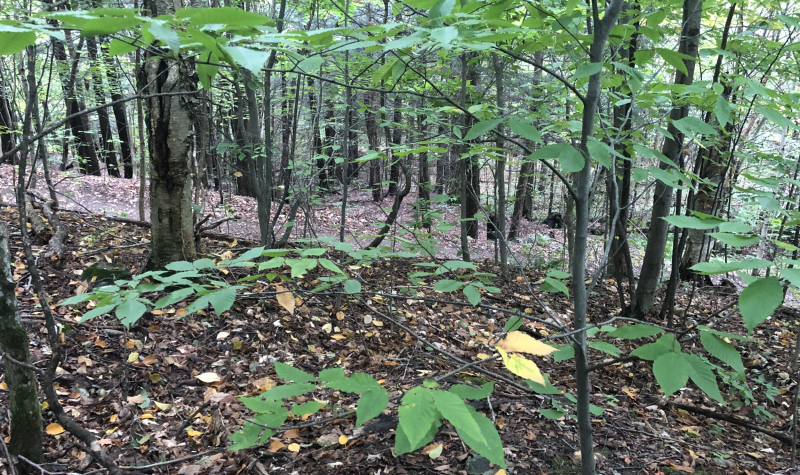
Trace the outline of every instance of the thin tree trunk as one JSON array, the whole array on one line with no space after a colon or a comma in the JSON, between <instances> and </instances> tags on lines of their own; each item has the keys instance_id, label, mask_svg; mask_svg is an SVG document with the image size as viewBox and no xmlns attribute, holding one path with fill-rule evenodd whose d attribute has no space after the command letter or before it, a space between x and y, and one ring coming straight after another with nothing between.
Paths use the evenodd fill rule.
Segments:
<instances>
[{"instance_id":1,"label":"thin tree trunk","mask_svg":"<svg viewBox=\"0 0 800 475\"><path fill-rule=\"evenodd\" d=\"M126 107L125 103L119 103L112 106L112 110L114 115L120 146L120 157L125 179L133 179L133 164L132 139L128 123ZM110 88L110 95L112 103L122 98L122 85L119 75L119 71L113 59L109 56L104 48L101 48L101 55L106 65L105 70Z\"/></svg>"},{"instance_id":2,"label":"thin tree trunk","mask_svg":"<svg viewBox=\"0 0 800 475\"><path fill-rule=\"evenodd\" d=\"M402 108L402 99L400 95L396 93L394 100L394 110L391 143L392 151L388 191L388 196L396 196L398 189L398 184L400 177L400 161L402 158L395 157L396 147L401 146L402 134L402 130L400 126L402 119L401 106Z\"/></svg>"},{"instance_id":3,"label":"thin tree trunk","mask_svg":"<svg viewBox=\"0 0 800 475\"><path fill-rule=\"evenodd\" d=\"M668 216L671 208L673 188L657 179L654 188L653 202L647 243L635 296L635 300L632 304L633 314L638 317L654 314L655 294L659 282L664 259L664 253L668 231L668 224L663 218ZM683 9L683 27L681 33L679 52L697 59L701 29L702 1L694 0L684 0ZM682 148L683 134L671 123L687 116L689 111L689 103L679 107L673 106L670 116L671 120L667 131L673 137L665 137L662 153L675 163ZM675 85L692 85L696 60L683 59L688 75L679 70L675 70ZM658 165L663 171L670 166L663 162Z\"/></svg>"},{"instance_id":4,"label":"thin tree trunk","mask_svg":"<svg viewBox=\"0 0 800 475\"><path fill-rule=\"evenodd\" d=\"M506 196L505 181L506 153L504 149L504 140L501 135L504 130L502 124L498 128L499 133L496 137L496 146L499 151L499 156L496 162L495 178L497 193L496 199L497 203L495 218L495 225L499 242L500 267L502 276L508 276L507 244L503 238L505 231ZM505 106L504 87L504 66L497 53L492 53L492 57L496 78L496 83L497 107L501 114L504 113Z\"/></svg>"},{"instance_id":5,"label":"thin tree trunk","mask_svg":"<svg viewBox=\"0 0 800 475\"><path fill-rule=\"evenodd\" d=\"M369 145L371 151L379 151L378 125L377 120L376 109L375 92L369 92L370 99L365 111L365 116L366 132ZM369 186L371 190L373 202L379 202L382 200L382 188L380 174L380 159L374 158L370 160L369 175Z\"/></svg>"},{"instance_id":6,"label":"thin tree trunk","mask_svg":"<svg viewBox=\"0 0 800 475\"><path fill-rule=\"evenodd\" d=\"M100 147L103 161L106 165L109 175L118 178L121 176L117 160L112 131L107 108L98 109L97 113L100 130ZM93 88L96 101L98 105L106 103L105 88L98 59L98 44L94 37L87 37L86 44L90 61L90 69L92 74Z\"/></svg>"}]
</instances>

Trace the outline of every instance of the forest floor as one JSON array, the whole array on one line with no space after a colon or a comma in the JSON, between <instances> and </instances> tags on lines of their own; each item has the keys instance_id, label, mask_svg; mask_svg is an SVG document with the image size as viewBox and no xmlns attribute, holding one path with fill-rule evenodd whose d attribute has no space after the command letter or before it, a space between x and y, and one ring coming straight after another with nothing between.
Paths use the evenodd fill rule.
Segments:
<instances>
[{"instance_id":1,"label":"forest floor","mask_svg":"<svg viewBox=\"0 0 800 475\"><path fill-rule=\"evenodd\" d=\"M450 297L426 289L423 296L394 302L396 313L387 311L388 302L377 296L349 299L338 310L333 299L304 292L312 287L316 275L309 275L297 283L298 310L292 315L267 294L275 286L263 279L241 294L228 313L181 316L184 304L149 313L128 331L111 316L77 324L86 306L58 306L58 302L87 288L78 275L89 265L100 260L121 262L135 272L144 265L147 255L148 229L98 216L61 211L59 215L70 231L67 256L57 265L45 259L38 260L52 306L63 324L64 360L57 374L57 390L67 413L101 438L100 443L121 464L151 473L141 465L169 462L156 470L188 475L221 473L290 474L457 474L494 473L480 470L450 425L445 424L425 452L394 456L391 417L382 417L358 436L352 418L342 418L327 424L282 432L263 447L233 453L223 451L229 437L251 414L235 398L260 394L278 383L272 361L286 362L313 374L332 366L369 373L393 395L460 366L456 359L470 362L491 353L508 317L501 311L439 301ZM647 361L631 360L603 367L593 374L592 403L606 410L593 421L600 474L648 473L761 474L788 472L790 447L769 436L666 404ZM691 384L671 397L669 401L745 418L767 429L789 436L795 384L788 372L799 323L795 310L781 308L740 347L749 373L748 385L722 385L729 404L722 408ZM503 441L510 474L579 474L574 455L578 449L577 428L573 419L548 420L537 411L551 407L550 399L499 380L485 413L493 419ZM42 366L49 356L42 317L22 255L16 208L0 209L0 219L10 224L22 317L28 326L34 364ZM503 293L484 297L498 309L519 309L541 318L546 317L533 300L524 281L539 282L545 273L535 270L518 271L507 280L492 278ZM701 322L736 299L736 290L728 287L681 289L677 303L685 309L687 322ZM99 467L75 446L72 437L56 430L45 439L50 471L86 473ZM374 289L393 293L405 284L415 261L393 259L352 270ZM613 282L601 281L590 300L590 322L604 321L621 312ZM557 362L546 356L538 362L555 386L568 394L575 386L571 361ZM292 426L331 416L356 402L350 396L319 391L314 396L332 403L306 421L287 421ZM534 290L558 319L569 321L571 310L565 295L541 292ZM203 239L203 255L216 259L245 251L236 243ZM493 379L476 367L446 382L479 383ZM744 335L741 319L728 318L715 329ZM547 335L542 325L529 321L522 329L534 335ZM479 270L499 274L491 260L478 261ZM195 376L214 372L221 380L205 384ZM500 364L490 363L485 369L514 378ZM7 413L0 413L0 434L8 436ZM592 362L606 361L610 356L590 349ZM0 383L0 404L8 404L5 382ZM427 339L423 344L397 324ZM33 249L37 255L47 248L40 241ZM54 422L51 412L45 410L46 425ZM557 394L556 401L568 403L565 396ZM621 350L636 342L622 341ZM698 343L690 351L704 352ZM4 465L0 475L10 474Z\"/></svg>"}]
</instances>

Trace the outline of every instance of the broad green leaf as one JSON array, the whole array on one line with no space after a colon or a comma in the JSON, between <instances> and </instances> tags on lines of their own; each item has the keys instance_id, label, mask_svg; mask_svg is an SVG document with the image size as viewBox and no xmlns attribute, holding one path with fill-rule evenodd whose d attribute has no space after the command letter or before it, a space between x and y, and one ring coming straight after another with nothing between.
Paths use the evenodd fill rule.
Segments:
<instances>
[{"instance_id":1,"label":"broad green leaf","mask_svg":"<svg viewBox=\"0 0 800 475\"><path fill-rule=\"evenodd\" d=\"M291 260L287 260L286 263L290 266L291 270L291 277L294 278L300 277L306 274L309 270L314 268L317 264L317 260L309 258L302 258L304 259Z\"/></svg>"},{"instance_id":2,"label":"broad green leaf","mask_svg":"<svg viewBox=\"0 0 800 475\"><path fill-rule=\"evenodd\" d=\"M448 390L462 399L477 400L484 399L490 396L494 388L494 382L487 382L482 385L481 388L476 388L462 384L454 385Z\"/></svg>"},{"instance_id":3,"label":"broad green leaf","mask_svg":"<svg viewBox=\"0 0 800 475\"><path fill-rule=\"evenodd\" d=\"M254 248L250 249L234 260L240 262L245 261L249 261L258 258L262 256L265 250L264 246Z\"/></svg>"},{"instance_id":4,"label":"broad green leaf","mask_svg":"<svg viewBox=\"0 0 800 475\"><path fill-rule=\"evenodd\" d=\"M182 271L191 271L196 269L193 264L189 262L185 261L176 261L178 262L173 262L166 265L165 268L168 270L181 272Z\"/></svg>"},{"instance_id":5,"label":"broad green leaf","mask_svg":"<svg viewBox=\"0 0 800 475\"><path fill-rule=\"evenodd\" d=\"M538 130L527 122L517 118L513 117L509 120L510 129L516 134L530 141L541 144L543 143L541 136Z\"/></svg>"},{"instance_id":6,"label":"broad green leaf","mask_svg":"<svg viewBox=\"0 0 800 475\"><path fill-rule=\"evenodd\" d=\"M363 393L358 402L356 410L357 419L356 426L357 427L380 415L386 408L388 404L388 392L378 385Z\"/></svg>"},{"instance_id":7,"label":"broad green leaf","mask_svg":"<svg viewBox=\"0 0 800 475\"><path fill-rule=\"evenodd\" d=\"M241 431L231 434L230 439L233 443L227 448L232 451L236 451L246 449L266 443L275 433L273 430L267 429L259 425L248 422L245 422ZM267 425L264 421L267 420L266 414L260 414L252 419L260 424Z\"/></svg>"},{"instance_id":8,"label":"broad green leaf","mask_svg":"<svg viewBox=\"0 0 800 475\"><path fill-rule=\"evenodd\" d=\"M561 410L553 409L539 409L538 412L543 416L548 419L553 420L557 420L565 416L566 412Z\"/></svg>"},{"instance_id":9,"label":"broad green leaf","mask_svg":"<svg viewBox=\"0 0 800 475\"><path fill-rule=\"evenodd\" d=\"M574 348L570 345L564 345L556 350L556 351L552 353L553 359L554 357L554 362L559 362L568 360L574 357Z\"/></svg>"},{"instance_id":10,"label":"broad green leaf","mask_svg":"<svg viewBox=\"0 0 800 475\"><path fill-rule=\"evenodd\" d=\"M270 52L237 46L220 46L224 51L230 55L236 65L248 70L257 76L269 57Z\"/></svg>"},{"instance_id":11,"label":"broad green leaf","mask_svg":"<svg viewBox=\"0 0 800 475\"><path fill-rule=\"evenodd\" d=\"M180 39L178 35L170 26L166 21L156 20L150 20L148 24L149 24L147 31L157 39L163 41L176 56L180 51ZM101 35L105 33L97 33Z\"/></svg>"},{"instance_id":12,"label":"broad green leaf","mask_svg":"<svg viewBox=\"0 0 800 475\"><path fill-rule=\"evenodd\" d=\"M756 281L746 287L739 296L739 309L748 330L750 333L759 324L772 314L781 304L784 298L783 289L778 278L771 276Z\"/></svg>"},{"instance_id":13,"label":"broad green leaf","mask_svg":"<svg viewBox=\"0 0 800 475\"><path fill-rule=\"evenodd\" d=\"M696 117L689 116L673 122L674 126L683 133L689 137L699 135L712 136L717 134L717 130L712 127L702 120Z\"/></svg>"},{"instance_id":14,"label":"broad green leaf","mask_svg":"<svg viewBox=\"0 0 800 475\"><path fill-rule=\"evenodd\" d=\"M605 353L615 357L619 356L621 354L621 350L615 346L609 343L600 341L590 341L588 344L589 347L594 349Z\"/></svg>"},{"instance_id":15,"label":"broad green leaf","mask_svg":"<svg viewBox=\"0 0 800 475\"><path fill-rule=\"evenodd\" d=\"M756 243L760 241L760 236L748 236L737 234L721 232L708 233L708 234L725 244L734 247L745 247Z\"/></svg>"},{"instance_id":16,"label":"broad green leaf","mask_svg":"<svg viewBox=\"0 0 800 475\"><path fill-rule=\"evenodd\" d=\"M571 79L578 79L591 76L598 73L602 70L603 63L599 62L597 63L583 63L578 66L575 73Z\"/></svg>"},{"instance_id":17,"label":"broad green leaf","mask_svg":"<svg viewBox=\"0 0 800 475\"><path fill-rule=\"evenodd\" d=\"M685 74L688 74L687 68L684 62L684 59L695 60L693 57L671 50L663 48L655 48L656 52L664 59L666 63L672 66Z\"/></svg>"},{"instance_id":18,"label":"broad green leaf","mask_svg":"<svg viewBox=\"0 0 800 475\"><path fill-rule=\"evenodd\" d=\"M304 383L316 381L316 378L312 375L300 369L281 362L275 361L274 363L275 371L280 378L288 382L293 382Z\"/></svg>"},{"instance_id":19,"label":"broad green leaf","mask_svg":"<svg viewBox=\"0 0 800 475\"><path fill-rule=\"evenodd\" d=\"M312 56L306 58L301 61L296 65L297 69L303 72L309 73L313 72L317 70L323 65L324 59L320 56Z\"/></svg>"},{"instance_id":20,"label":"broad green leaf","mask_svg":"<svg viewBox=\"0 0 800 475\"><path fill-rule=\"evenodd\" d=\"M725 220L715 217L703 218L692 216L669 216L662 219L677 227L683 228L704 230L708 229L712 229L719 226L720 224L725 222Z\"/></svg>"},{"instance_id":21,"label":"broad green leaf","mask_svg":"<svg viewBox=\"0 0 800 475\"><path fill-rule=\"evenodd\" d=\"M796 287L800 287L800 269L796 268L785 268L780 270L781 276L787 280L788 282Z\"/></svg>"},{"instance_id":22,"label":"broad green leaf","mask_svg":"<svg viewBox=\"0 0 800 475\"><path fill-rule=\"evenodd\" d=\"M327 259L321 258L323 259L318 259L318 263L323 267L337 274L343 274L343 271L334 263L328 259Z\"/></svg>"},{"instance_id":23,"label":"broad green leaf","mask_svg":"<svg viewBox=\"0 0 800 475\"><path fill-rule=\"evenodd\" d=\"M594 139L587 142L587 148L592 159L596 160L599 163L607 168L611 169L612 163L611 152L606 144Z\"/></svg>"},{"instance_id":24,"label":"broad green leaf","mask_svg":"<svg viewBox=\"0 0 800 475\"><path fill-rule=\"evenodd\" d=\"M435 403L438 412L456 428L460 435L465 432L473 435L475 440L480 444L486 444L486 440L480 428L475 420L468 411L466 405L460 397L455 394L445 391L433 390L429 392Z\"/></svg>"},{"instance_id":25,"label":"broad green leaf","mask_svg":"<svg viewBox=\"0 0 800 475\"><path fill-rule=\"evenodd\" d=\"M708 262L703 262L696 264L690 268L699 274L704 275L710 275L721 274L741 270L769 268L775 264L773 262L759 259L746 259L741 261L728 262L728 263L716 260Z\"/></svg>"},{"instance_id":26,"label":"broad green leaf","mask_svg":"<svg viewBox=\"0 0 800 475\"><path fill-rule=\"evenodd\" d=\"M631 355L645 360L654 361L662 355L669 352L680 351L680 346L673 334L669 333L662 336L655 342L643 345L637 348L631 352Z\"/></svg>"},{"instance_id":27,"label":"broad green leaf","mask_svg":"<svg viewBox=\"0 0 800 475\"><path fill-rule=\"evenodd\" d=\"M430 10L428 16L429 20L437 19L439 18L448 16L452 11L455 4L455 0L439 0Z\"/></svg>"},{"instance_id":28,"label":"broad green leaf","mask_svg":"<svg viewBox=\"0 0 800 475\"><path fill-rule=\"evenodd\" d=\"M132 38L125 41L123 41L115 38L110 41L108 53L111 56L115 56L132 52L138 49Z\"/></svg>"},{"instance_id":29,"label":"broad green leaf","mask_svg":"<svg viewBox=\"0 0 800 475\"><path fill-rule=\"evenodd\" d=\"M193 25L199 27L212 24L222 24L233 27L248 27L264 25L269 25L274 22L268 17L244 10L240 8L230 7L217 7L213 8L182 8L175 13L176 18L187 20Z\"/></svg>"},{"instance_id":30,"label":"broad green leaf","mask_svg":"<svg viewBox=\"0 0 800 475\"><path fill-rule=\"evenodd\" d=\"M740 374L744 374L744 368L741 356L735 347L718 336L706 331L700 331L700 339L704 348L713 356L729 365Z\"/></svg>"},{"instance_id":31,"label":"broad green leaf","mask_svg":"<svg viewBox=\"0 0 800 475\"><path fill-rule=\"evenodd\" d=\"M688 380L689 374L689 365L684 357L683 353L668 352L656 358L653 367L653 372L656 379L667 397L685 386Z\"/></svg>"},{"instance_id":32,"label":"broad green leaf","mask_svg":"<svg viewBox=\"0 0 800 475\"><path fill-rule=\"evenodd\" d=\"M292 383L289 384L277 386L269 390L254 398L241 398L240 401L251 400L260 399L270 401L280 401L287 398L299 396L309 393L315 390L317 386L315 384L303 383Z\"/></svg>"},{"instance_id":33,"label":"broad green leaf","mask_svg":"<svg viewBox=\"0 0 800 475\"><path fill-rule=\"evenodd\" d=\"M206 258L193 261L193 265L196 270L201 270L211 268L215 268L216 264L213 260Z\"/></svg>"},{"instance_id":34,"label":"broad green leaf","mask_svg":"<svg viewBox=\"0 0 800 475\"><path fill-rule=\"evenodd\" d=\"M142 303L135 299L125 299L116 308L115 315L126 328L140 319L147 310L147 307Z\"/></svg>"},{"instance_id":35,"label":"broad green leaf","mask_svg":"<svg viewBox=\"0 0 800 475\"><path fill-rule=\"evenodd\" d=\"M502 118L498 119L495 119L478 122L478 123L471 127L466 136L462 139L466 141L472 140L495 129L503 120Z\"/></svg>"},{"instance_id":36,"label":"broad green leaf","mask_svg":"<svg viewBox=\"0 0 800 475\"><path fill-rule=\"evenodd\" d=\"M456 280L444 279L437 282L434 286L434 291L439 292L452 292L461 289L465 284L461 282Z\"/></svg>"},{"instance_id":37,"label":"broad green leaf","mask_svg":"<svg viewBox=\"0 0 800 475\"><path fill-rule=\"evenodd\" d=\"M543 374L545 384L543 385L530 380L525 380L526 384L535 392L539 394L548 395L562 394L562 391L553 386L548 377Z\"/></svg>"},{"instance_id":38,"label":"broad green leaf","mask_svg":"<svg viewBox=\"0 0 800 475\"><path fill-rule=\"evenodd\" d=\"M553 278L549 277L545 277L544 282L540 288L542 291L553 292L560 292L564 293L569 298L569 292L567 286L562 282Z\"/></svg>"},{"instance_id":39,"label":"broad green leaf","mask_svg":"<svg viewBox=\"0 0 800 475\"><path fill-rule=\"evenodd\" d=\"M501 439L492 421L482 414L477 412L472 406L461 404L472 419L472 424L463 425L455 424L451 421L455 427L460 438L465 442L467 446L499 467L505 470L504 451ZM478 432L469 431L469 427L478 426ZM435 393L445 393L440 390Z\"/></svg>"},{"instance_id":40,"label":"broad green leaf","mask_svg":"<svg viewBox=\"0 0 800 475\"><path fill-rule=\"evenodd\" d=\"M632 325L621 327L607 333L607 336L614 338L631 339L643 338L659 334L664 332L659 328L654 326L641 324Z\"/></svg>"},{"instance_id":41,"label":"broad green leaf","mask_svg":"<svg viewBox=\"0 0 800 475\"><path fill-rule=\"evenodd\" d=\"M348 279L348 280L344 282L344 289L347 293L354 294L359 294L362 290L362 286L360 282L356 280L352 279Z\"/></svg>"},{"instance_id":42,"label":"broad green leaf","mask_svg":"<svg viewBox=\"0 0 800 475\"><path fill-rule=\"evenodd\" d=\"M238 400L252 411L258 413L265 413L285 411L285 410L282 400L265 399L258 397L245 397Z\"/></svg>"},{"instance_id":43,"label":"broad green leaf","mask_svg":"<svg viewBox=\"0 0 800 475\"><path fill-rule=\"evenodd\" d=\"M782 128L790 127L796 130L800 128L790 120L785 117L781 112L775 110L764 106L759 106L756 111L772 122Z\"/></svg>"},{"instance_id":44,"label":"broad green leaf","mask_svg":"<svg viewBox=\"0 0 800 475\"><path fill-rule=\"evenodd\" d=\"M395 443L394 450L396 455L400 455L411 452L420 448L432 441L442 423L437 419L429 428L428 432L414 445L411 444L402 426L402 422L398 424L395 436Z\"/></svg>"},{"instance_id":45,"label":"broad green leaf","mask_svg":"<svg viewBox=\"0 0 800 475\"><path fill-rule=\"evenodd\" d=\"M657 159L662 162L667 164L672 167L678 168L677 164L662 153L649 147L639 144L634 144L633 147L639 157L640 156L646 158L652 158Z\"/></svg>"},{"instance_id":46,"label":"broad green leaf","mask_svg":"<svg viewBox=\"0 0 800 475\"><path fill-rule=\"evenodd\" d=\"M570 173L580 171L585 165L585 161L581 153L569 144L565 143L558 143L554 144L549 144L542 147L531 154L532 159L549 159L558 158L563 173Z\"/></svg>"},{"instance_id":47,"label":"broad green leaf","mask_svg":"<svg viewBox=\"0 0 800 475\"><path fill-rule=\"evenodd\" d=\"M322 408L326 406L320 402L314 401L310 401L302 404L296 404L292 406L291 413L296 416L301 417L308 414L313 414L317 412Z\"/></svg>"},{"instance_id":48,"label":"broad green leaf","mask_svg":"<svg viewBox=\"0 0 800 475\"><path fill-rule=\"evenodd\" d=\"M723 405L726 404L719 390L716 378L710 365L694 354L685 354L684 352L683 356L687 364L689 377L700 389L710 397Z\"/></svg>"},{"instance_id":49,"label":"broad green leaf","mask_svg":"<svg viewBox=\"0 0 800 475\"><path fill-rule=\"evenodd\" d=\"M155 309L161 309L168 306L173 305L184 300L195 293L195 288L187 287L180 289L176 290L158 300L155 304Z\"/></svg>"},{"instance_id":50,"label":"broad green leaf","mask_svg":"<svg viewBox=\"0 0 800 475\"><path fill-rule=\"evenodd\" d=\"M473 306L477 306L481 300L481 295L478 289L474 285L470 284L463 288L464 295L466 296L468 300Z\"/></svg>"},{"instance_id":51,"label":"broad green leaf","mask_svg":"<svg viewBox=\"0 0 800 475\"><path fill-rule=\"evenodd\" d=\"M237 288L242 288L238 286L222 289L204 296L213 307L218 317L221 316L225 311L229 310L235 301Z\"/></svg>"},{"instance_id":52,"label":"broad green leaf","mask_svg":"<svg viewBox=\"0 0 800 475\"><path fill-rule=\"evenodd\" d=\"M82 323L97 317L104 314L110 313L118 304L113 304L111 305L97 307L87 312L80 318L79 322Z\"/></svg>"},{"instance_id":53,"label":"broad green leaf","mask_svg":"<svg viewBox=\"0 0 800 475\"><path fill-rule=\"evenodd\" d=\"M431 395L434 391L417 386L409 391L402 399L402 403L398 409L399 418L398 429L402 429L413 451L419 446L418 444L427 436L431 429L441 416L437 408ZM462 404L461 400L457 400Z\"/></svg>"},{"instance_id":54,"label":"broad green leaf","mask_svg":"<svg viewBox=\"0 0 800 475\"><path fill-rule=\"evenodd\" d=\"M730 105L724 96L720 95L717 99L715 106L715 113L720 126L724 128L730 121L731 113L731 109Z\"/></svg>"}]
</instances>

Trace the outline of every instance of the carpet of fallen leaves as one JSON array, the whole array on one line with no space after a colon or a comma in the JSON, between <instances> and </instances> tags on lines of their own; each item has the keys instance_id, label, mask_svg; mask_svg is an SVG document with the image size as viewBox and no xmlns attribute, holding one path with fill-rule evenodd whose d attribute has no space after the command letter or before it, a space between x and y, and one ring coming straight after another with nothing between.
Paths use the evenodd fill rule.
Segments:
<instances>
[{"instance_id":1,"label":"carpet of fallen leaves","mask_svg":"<svg viewBox=\"0 0 800 475\"><path fill-rule=\"evenodd\" d=\"M63 326L63 361L57 373L57 391L67 412L99 437L101 444L119 464L147 473L158 471L190 475L200 473L315 474L467 473L470 452L446 423L428 448L406 456L393 455L393 402L379 419L357 429L353 418L344 417L315 427L313 421L333 417L354 406L353 396L320 388L312 396L329 404L318 415L292 420L265 446L235 453L224 450L230 436L251 415L236 397L256 395L280 383L271 364L279 360L314 374L331 366L372 375L394 396L430 378L446 374L461 365L454 359L471 362L492 353L509 315L498 310L460 305L447 300L459 297L424 289L419 297L395 300L368 293L360 299L341 299L307 293L317 284L313 273L295 283L282 283L295 291L296 310L292 315L274 299L275 283L263 280L246 289L230 311L218 316L211 310L182 318L184 304L147 314L128 331L111 316L77 325L87 306L61 307L57 303L88 288L78 275L89 265L100 260L123 263L136 273L147 259L148 229L98 216L61 211L60 216L70 230L68 254L62 262L38 261L51 305ZM606 410L593 421L600 473L771 473L788 468L791 449L762 433L664 406L649 361L631 360L607 366L593 374L592 403ZM483 412L493 419L506 447L509 474L579 473L577 427L570 417L555 421L544 418L537 410L551 407L549 399L499 381ZM754 332L758 342L741 345L752 391L744 405L721 407L691 385L671 397L673 401L744 417L770 429L790 434L794 382L787 373L799 324L795 310L783 308ZM10 224L21 315L28 326L34 364L43 367L49 356L42 316L22 255L16 208L0 210L0 219ZM46 409L48 469L84 473L99 468L54 421ZM484 302L500 309L514 309L542 319L546 317L527 290L526 281L537 283L544 274L533 270L524 275L517 270L509 280L494 279L503 294L485 295ZM369 289L393 294L405 285L416 261L387 260L348 270ZM684 289L678 299L688 323L700 320L736 299L735 289L723 287ZM602 282L590 299L590 321L603 321L620 311L614 283ZM556 363L548 356L537 361L556 387L568 393L575 388L571 361ZM202 253L216 259L245 251L240 243L203 240ZM536 292L556 317L568 322L572 313L565 295ZM477 368L471 368L444 382L477 384L494 379ZM740 319L728 318L717 329L744 334ZM543 325L530 321L522 329L533 335L548 335ZM476 263L481 271L500 273L489 259ZM722 386L728 400L741 400L742 395L730 386ZM1 410L0 435L8 437L7 412ZM495 362L484 369L515 378ZM764 407L773 418L756 420L756 407ZM423 343L393 323L393 319L427 340ZM8 403L5 383L0 384L0 405ZM610 357L590 349L593 363ZM641 342L614 341L624 350ZM689 344L683 350L702 352L700 345ZM47 244L37 243L34 253L44 252ZM231 270L222 278L242 277Z\"/></svg>"}]
</instances>

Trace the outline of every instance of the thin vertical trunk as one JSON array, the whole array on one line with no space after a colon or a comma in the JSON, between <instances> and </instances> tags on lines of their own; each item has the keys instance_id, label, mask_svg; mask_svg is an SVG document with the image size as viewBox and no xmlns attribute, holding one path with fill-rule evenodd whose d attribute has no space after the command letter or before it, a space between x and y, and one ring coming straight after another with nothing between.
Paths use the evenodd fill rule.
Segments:
<instances>
[{"instance_id":1,"label":"thin vertical trunk","mask_svg":"<svg viewBox=\"0 0 800 475\"><path fill-rule=\"evenodd\" d=\"M439 155L436 164L436 178L434 190L434 193L438 195L444 193L445 185L448 179L447 172L449 169L448 156L449 158L449 151L445 151ZM439 125L437 133L440 137L445 134L445 129L443 125Z\"/></svg>"},{"instance_id":2,"label":"thin vertical trunk","mask_svg":"<svg viewBox=\"0 0 800 475\"><path fill-rule=\"evenodd\" d=\"M649 233L638 284L636 288L635 300L632 304L633 314L638 317L654 314L655 294L659 282L664 259L664 254L668 232L668 224L663 218L669 215L672 201L673 188L656 179L654 191ZM683 9L683 27L681 33L679 52L697 59L701 28L702 1L694 0L684 0ZM668 127L668 131L671 137L665 137L661 152L675 163L682 148L683 134L671 123L687 116L689 111L689 103L678 107L673 105L670 116L672 120ZM692 85L696 60L684 59L688 75L679 70L675 70L675 85ZM659 166L663 171L670 167L662 161Z\"/></svg>"},{"instance_id":3,"label":"thin vertical trunk","mask_svg":"<svg viewBox=\"0 0 800 475\"><path fill-rule=\"evenodd\" d=\"M121 176L117 160L112 131L107 108L99 108L97 112L100 129L100 148L103 161L106 165L109 175L118 178ZM105 88L100 65L98 61L98 45L95 37L87 37L86 44L90 61L90 69L92 76L93 87L96 103L99 105L106 103Z\"/></svg>"},{"instance_id":4,"label":"thin vertical trunk","mask_svg":"<svg viewBox=\"0 0 800 475\"><path fill-rule=\"evenodd\" d=\"M468 165L466 160L461 157L460 151L463 147L459 145L456 148L455 154L458 166L458 181L460 188L460 233L461 255L462 259L467 262L471 260L470 255L468 235L467 216L468 176L467 169ZM461 107L465 109L467 102L467 58L466 53L461 53L460 59L462 78L460 97ZM466 132L466 116L462 114L459 125L462 138Z\"/></svg>"},{"instance_id":5,"label":"thin vertical trunk","mask_svg":"<svg viewBox=\"0 0 800 475\"><path fill-rule=\"evenodd\" d=\"M365 111L365 116L366 132L370 150L375 151L379 151L378 127L376 110L375 92L369 92L370 99ZM370 161L369 174L369 187L371 191L373 202L379 202L382 200L382 188L380 174L380 161L377 157Z\"/></svg>"},{"instance_id":6,"label":"thin vertical trunk","mask_svg":"<svg viewBox=\"0 0 800 475\"><path fill-rule=\"evenodd\" d=\"M112 106L120 147L120 160L122 164L125 179L133 179L133 165L132 138L128 122L126 107L125 103L120 102ZM100 52L107 67L104 68L110 88L110 93L111 101L114 102L123 98L122 89L122 84L119 71L113 59L109 56L103 47Z\"/></svg>"},{"instance_id":7,"label":"thin vertical trunk","mask_svg":"<svg viewBox=\"0 0 800 475\"><path fill-rule=\"evenodd\" d=\"M496 162L495 178L497 194L496 198L497 202L495 217L495 225L497 232L496 236L500 237L499 248L501 275L508 276L507 244L504 240L505 232L506 195L505 182L506 153L504 149L504 140L501 135L504 131L502 123L498 128L499 133L496 137L496 145L500 155ZM501 114L504 113L505 106L504 87L504 66L497 53L492 53L492 57L496 78L496 83L497 107Z\"/></svg>"},{"instance_id":8,"label":"thin vertical trunk","mask_svg":"<svg viewBox=\"0 0 800 475\"><path fill-rule=\"evenodd\" d=\"M15 146L15 140L13 132L16 128L12 119L12 115L11 104L9 100L10 91L10 87L6 82L6 78L2 70L2 65L0 65L0 158ZM13 158L11 162L17 162Z\"/></svg>"},{"instance_id":9,"label":"thin vertical trunk","mask_svg":"<svg viewBox=\"0 0 800 475\"><path fill-rule=\"evenodd\" d=\"M530 194L528 182L535 163L524 157L519 173L515 193L514 205L509 232L507 239L510 241L518 237L520 223L523 216L523 209L525 205L526 196Z\"/></svg>"},{"instance_id":10,"label":"thin vertical trunk","mask_svg":"<svg viewBox=\"0 0 800 475\"><path fill-rule=\"evenodd\" d=\"M467 186L466 203L466 218L470 220L467 223L467 235L474 239L478 239L479 224L475 217L480 208L479 201L481 192L480 189L480 163L478 157L469 153L468 149L468 145L464 144L464 151L467 156L461 158L465 161ZM472 87L477 88L479 77L478 69L474 66L470 66L465 62L467 67L464 73ZM470 118L465 119L467 123L464 130L468 131L474 124Z\"/></svg>"},{"instance_id":11,"label":"thin vertical trunk","mask_svg":"<svg viewBox=\"0 0 800 475\"><path fill-rule=\"evenodd\" d=\"M394 109L391 142L392 151L388 191L388 195L395 196L398 190L398 184L400 177L400 161L403 158L395 158L396 148L401 145L402 135L402 130L400 126L402 119L401 106L402 108L402 98L398 93L394 99Z\"/></svg>"}]
</instances>

